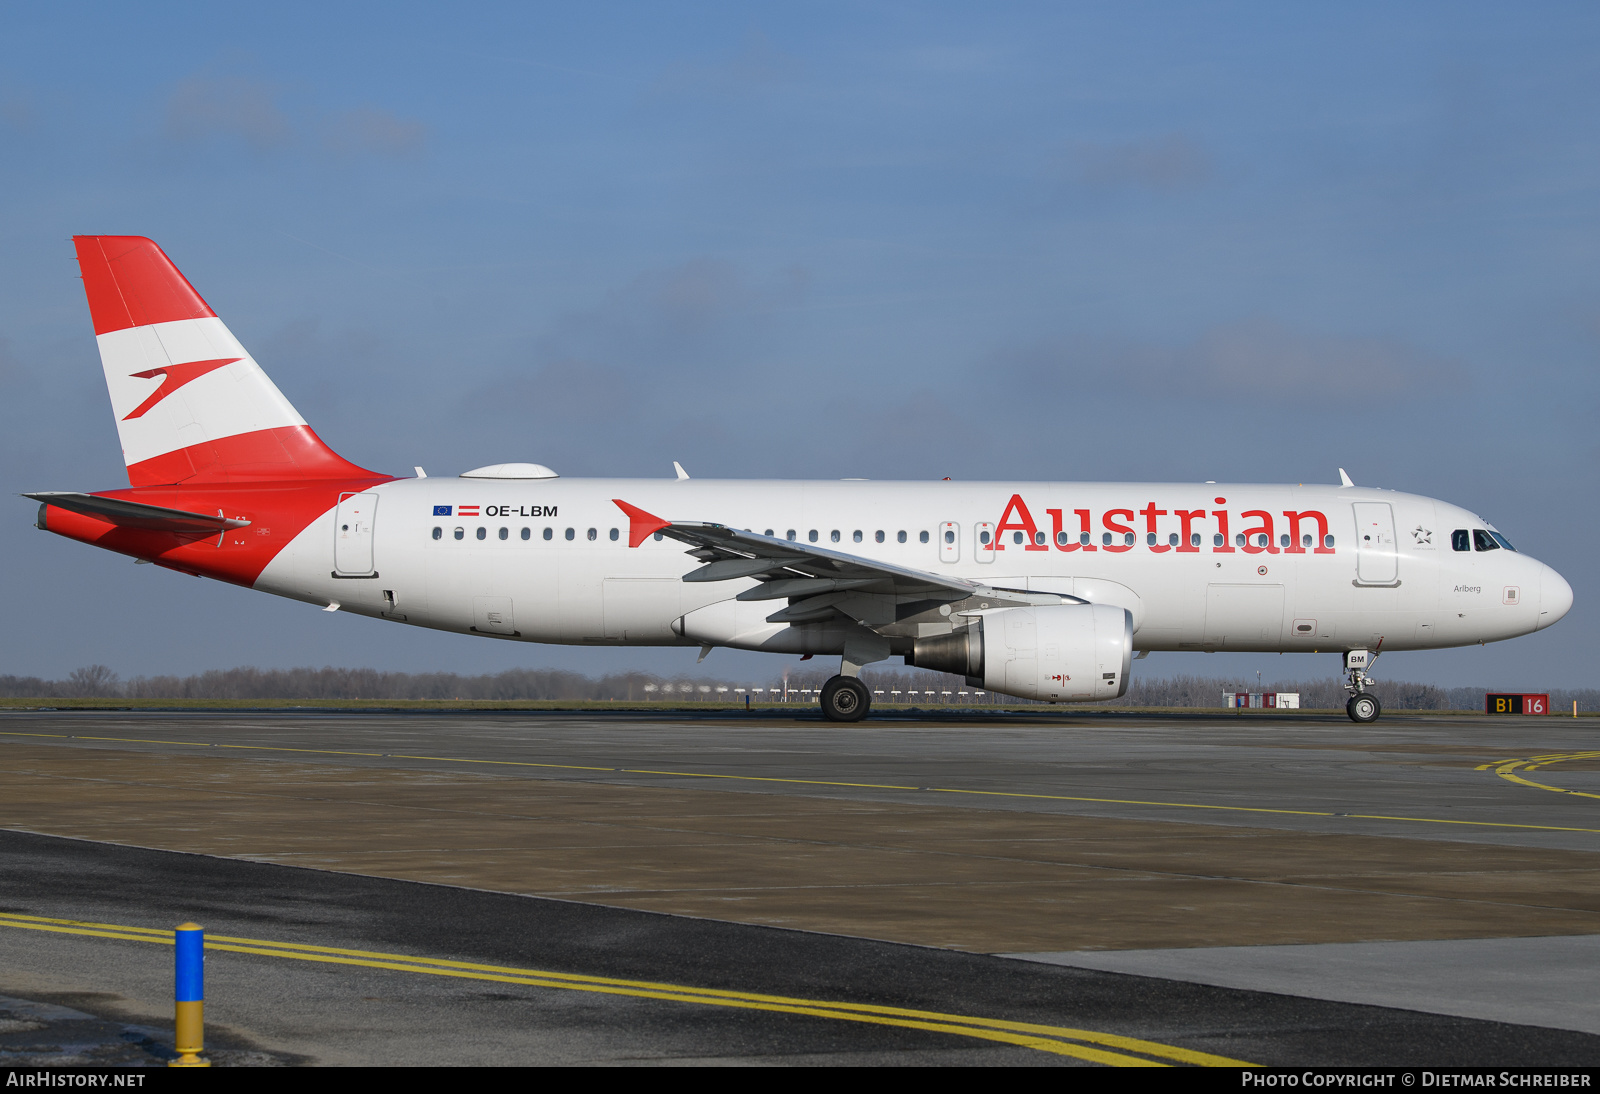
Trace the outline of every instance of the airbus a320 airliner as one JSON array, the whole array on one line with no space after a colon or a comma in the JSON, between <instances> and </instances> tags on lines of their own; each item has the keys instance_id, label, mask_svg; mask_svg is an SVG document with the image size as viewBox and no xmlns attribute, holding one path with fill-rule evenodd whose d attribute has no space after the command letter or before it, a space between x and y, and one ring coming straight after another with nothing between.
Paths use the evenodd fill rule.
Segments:
<instances>
[{"instance_id":1,"label":"airbus a320 airliner","mask_svg":"<svg viewBox=\"0 0 1600 1094\"><path fill-rule=\"evenodd\" d=\"M1343 658L1350 718L1367 723L1381 714L1367 669L1379 652L1473 645L1532 633L1560 620L1573 603L1570 585L1551 568L1520 553L1486 520L1447 503L1404 493L1342 485L797 481L666 479L566 479L538 463L499 463L452 477L396 477L362 469L327 447L157 245L141 236L81 236L74 241L129 476L129 489L35 493L38 528L158 565L372 618L508 640L564 644L700 646L841 657L840 671L822 688L821 709L830 720L858 721L871 706L860 668L896 656L1000 694L1051 702L1100 701L1125 694L1132 658L1150 651L1338 652Z\"/></svg>"}]
</instances>

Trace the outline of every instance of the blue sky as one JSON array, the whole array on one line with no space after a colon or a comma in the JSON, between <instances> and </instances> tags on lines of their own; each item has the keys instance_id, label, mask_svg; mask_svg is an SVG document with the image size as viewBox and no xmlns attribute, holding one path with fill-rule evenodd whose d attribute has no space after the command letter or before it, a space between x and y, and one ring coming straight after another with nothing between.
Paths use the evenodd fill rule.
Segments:
<instances>
[{"instance_id":1,"label":"blue sky","mask_svg":"<svg viewBox=\"0 0 1600 1094\"><path fill-rule=\"evenodd\" d=\"M346 457L380 470L448 473L504 459L543 461L565 474L665 474L677 458L697 476L1332 481L1342 465L1360 482L1441 497L1478 511L1573 582L1578 603L1557 628L1498 647L1386 658L1384 676L1511 687L1595 686L1597 582L1583 564L1597 538L1596 359L1600 344L1600 10L1589 5L793 4L8 6L0 48L0 471L5 490L112 488L124 478L68 236L142 233L159 241L323 436ZM687 668L694 652L592 651L486 643L350 619L163 572L35 532L30 503L18 498L1 531L1 672L59 675L94 661L128 675L236 665L367 664L396 668ZM1155 655L1142 671L1322 676L1332 659ZM765 661L726 654L725 670L759 672Z\"/></svg>"}]
</instances>

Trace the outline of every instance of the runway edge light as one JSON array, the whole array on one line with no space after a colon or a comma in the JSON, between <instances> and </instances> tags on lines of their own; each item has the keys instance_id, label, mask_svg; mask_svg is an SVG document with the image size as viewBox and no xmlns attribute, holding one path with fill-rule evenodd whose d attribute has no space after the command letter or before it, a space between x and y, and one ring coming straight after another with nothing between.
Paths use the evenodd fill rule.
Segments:
<instances>
[{"instance_id":1,"label":"runway edge light","mask_svg":"<svg viewBox=\"0 0 1600 1094\"><path fill-rule=\"evenodd\" d=\"M200 925L188 922L175 928L175 1049L179 1057L169 1062L169 1067L209 1067L211 1063L198 1055L203 1049L203 991L204 931Z\"/></svg>"}]
</instances>

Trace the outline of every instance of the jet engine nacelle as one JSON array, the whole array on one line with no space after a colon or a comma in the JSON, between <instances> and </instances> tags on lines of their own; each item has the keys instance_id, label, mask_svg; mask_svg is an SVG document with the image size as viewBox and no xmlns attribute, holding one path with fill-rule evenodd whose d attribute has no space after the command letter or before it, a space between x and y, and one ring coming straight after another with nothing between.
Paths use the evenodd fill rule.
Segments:
<instances>
[{"instance_id":1,"label":"jet engine nacelle","mask_svg":"<svg viewBox=\"0 0 1600 1094\"><path fill-rule=\"evenodd\" d=\"M949 635L917 640L908 664L966 676L968 684L1023 698L1051 701L1088 701L1121 697L1126 692L1133 653L1133 621L1129 610L1105 604L1065 604L992 610Z\"/></svg>"}]
</instances>

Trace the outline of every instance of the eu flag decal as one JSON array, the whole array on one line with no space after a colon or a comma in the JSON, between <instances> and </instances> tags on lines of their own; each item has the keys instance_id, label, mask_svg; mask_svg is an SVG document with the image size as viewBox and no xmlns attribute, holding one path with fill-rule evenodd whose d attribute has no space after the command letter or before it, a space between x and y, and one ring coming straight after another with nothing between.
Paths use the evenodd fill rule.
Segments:
<instances>
[{"instance_id":1,"label":"eu flag decal","mask_svg":"<svg viewBox=\"0 0 1600 1094\"><path fill-rule=\"evenodd\" d=\"M433 516L448 516L452 515L452 506L448 505L435 505L433 508Z\"/></svg>"}]
</instances>

